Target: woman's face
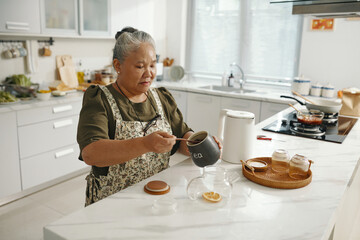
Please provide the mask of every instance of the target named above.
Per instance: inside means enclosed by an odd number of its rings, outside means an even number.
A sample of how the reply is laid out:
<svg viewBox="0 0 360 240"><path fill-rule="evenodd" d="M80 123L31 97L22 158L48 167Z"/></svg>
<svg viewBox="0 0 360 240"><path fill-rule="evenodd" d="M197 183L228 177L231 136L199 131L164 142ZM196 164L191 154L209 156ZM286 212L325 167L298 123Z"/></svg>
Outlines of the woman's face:
<svg viewBox="0 0 360 240"><path fill-rule="evenodd" d="M156 54L154 48L150 44L146 43L141 43L140 48L130 54L130 55L126 57L123 63L119 63L116 59L114 63L115 69L119 72L118 75L119 85L125 89L128 94L133 95L138 95L146 92L149 88L152 82L156 75Z"/></svg>

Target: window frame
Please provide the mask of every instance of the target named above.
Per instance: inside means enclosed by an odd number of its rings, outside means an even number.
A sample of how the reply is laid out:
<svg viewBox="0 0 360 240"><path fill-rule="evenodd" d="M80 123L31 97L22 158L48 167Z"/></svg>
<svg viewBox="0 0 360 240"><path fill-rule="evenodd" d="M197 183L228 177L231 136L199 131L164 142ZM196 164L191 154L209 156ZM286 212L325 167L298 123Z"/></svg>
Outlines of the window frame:
<svg viewBox="0 0 360 240"><path fill-rule="evenodd" d="M191 55L192 50L193 28L195 25L194 19L195 19L195 1L188 0L187 9L187 26L186 37L187 45L185 53L185 66L188 71L187 72L191 77L193 79L206 79L216 81L221 85L221 79L224 73L210 72L191 71L192 60ZM286 77L284 78L272 76L264 76L248 74L245 71L246 79L246 83L265 85L269 85L290 87L293 79L292 77ZM303 31L304 20L304 16L297 16L301 18L299 24L299 33L297 37L298 44L295 49L297 58L294 64L294 77L299 75L300 58L301 50L301 43Z"/></svg>

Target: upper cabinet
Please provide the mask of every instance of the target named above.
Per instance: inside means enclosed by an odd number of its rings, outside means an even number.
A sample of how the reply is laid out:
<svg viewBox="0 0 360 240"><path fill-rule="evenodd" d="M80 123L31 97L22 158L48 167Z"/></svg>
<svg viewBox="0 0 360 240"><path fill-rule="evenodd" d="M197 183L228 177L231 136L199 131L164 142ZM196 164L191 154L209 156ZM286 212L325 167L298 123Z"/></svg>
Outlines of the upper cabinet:
<svg viewBox="0 0 360 240"><path fill-rule="evenodd" d="M63 35L82 36L110 36L110 0L41 0L42 24L43 33Z"/></svg>
<svg viewBox="0 0 360 240"><path fill-rule="evenodd" d="M40 34L40 0L26 0L28 1L20 0L0 0L0 32L13 33L36 34Z"/></svg>
<svg viewBox="0 0 360 240"><path fill-rule="evenodd" d="M41 20L42 32L46 34L69 35L78 35L78 5L77 0L41 0L41 11L42 15Z"/></svg>
<svg viewBox="0 0 360 240"><path fill-rule="evenodd" d="M6 33L23 34L39 34L57 37L63 36L68 37L91 36L106 37L110 36L111 29L110 26L110 4L111 0L23 0L0 0L0 32Z"/></svg>
<svg viewBox="0 0 360 240"><path fill-rule="evenodd" d="M79 0L80 34L87 36L93 35L109 36L111 31L110 24L110 0Z"/></svg>

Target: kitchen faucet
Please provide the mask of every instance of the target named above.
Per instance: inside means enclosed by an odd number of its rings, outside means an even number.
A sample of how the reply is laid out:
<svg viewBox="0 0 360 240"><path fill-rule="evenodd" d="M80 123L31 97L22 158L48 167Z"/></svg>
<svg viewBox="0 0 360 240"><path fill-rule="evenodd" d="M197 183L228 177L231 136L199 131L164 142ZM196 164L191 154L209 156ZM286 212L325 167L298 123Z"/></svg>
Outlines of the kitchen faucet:
<svg viewBox="0 0 360 240"><path fill-rule="evenodd" d="M242 78L236 78L234 79L238 81L240 85L240 89L241 91L243 90L243 86L246 80L245 77L244 73L241 67L235 62L234 62L230 64L231 68L233 66L237 67L240 71L242 76L240 77Z"/></svg>

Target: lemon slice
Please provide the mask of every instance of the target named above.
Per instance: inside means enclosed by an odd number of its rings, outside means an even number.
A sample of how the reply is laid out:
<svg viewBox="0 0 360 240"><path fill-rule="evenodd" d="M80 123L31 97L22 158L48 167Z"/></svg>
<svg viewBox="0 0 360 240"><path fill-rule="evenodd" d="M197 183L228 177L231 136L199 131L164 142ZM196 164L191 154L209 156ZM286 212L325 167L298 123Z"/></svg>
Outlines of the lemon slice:
<svg viewBox="0 0 360 240"><path fill-rule="evenodd" d="M202 195L203 198L208 201L214 203L218 202L222 200L222 198L220 194L215 192L204 192Z"/></svg>

